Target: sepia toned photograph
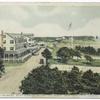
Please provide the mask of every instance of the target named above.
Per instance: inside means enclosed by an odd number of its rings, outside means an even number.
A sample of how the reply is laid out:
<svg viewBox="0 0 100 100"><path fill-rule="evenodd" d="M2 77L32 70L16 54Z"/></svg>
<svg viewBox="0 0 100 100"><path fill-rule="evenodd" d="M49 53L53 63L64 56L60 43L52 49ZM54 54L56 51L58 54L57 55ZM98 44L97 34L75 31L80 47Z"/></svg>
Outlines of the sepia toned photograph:
<svg viewBox="0 0 100 100"><path fill-rule="evenodd" d="M57 2L41 2L35 3L37 2L31 3L32 2L22 3L23 2L17 3L10 2L8 3L0 3L0 97L29 97L38 98L42 97L55 98L90 98L88 97L95 98L100 98L100 3L79 3Z"/></svg>

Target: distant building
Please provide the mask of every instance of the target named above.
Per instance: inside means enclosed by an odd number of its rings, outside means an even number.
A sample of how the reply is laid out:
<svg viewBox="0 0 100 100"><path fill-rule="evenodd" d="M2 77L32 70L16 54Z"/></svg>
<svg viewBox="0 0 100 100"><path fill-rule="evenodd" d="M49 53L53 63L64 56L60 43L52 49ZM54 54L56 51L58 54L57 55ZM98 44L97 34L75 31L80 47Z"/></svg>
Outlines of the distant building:
<svg viewBox="0 0 100 100"><path fill-rule="evenodd" d="M26 44L31 47L32 46L36 45L36 42L34 38L34 34L30 33L26 33L28 34L24 34L24 37L26 41Z"/></svg>
<svg viewBox="0 0 100 100"><path fill-rule="evenodd" d="M41 47L46 47L48 45L44 42L38 42L38 45Z"/></svg>

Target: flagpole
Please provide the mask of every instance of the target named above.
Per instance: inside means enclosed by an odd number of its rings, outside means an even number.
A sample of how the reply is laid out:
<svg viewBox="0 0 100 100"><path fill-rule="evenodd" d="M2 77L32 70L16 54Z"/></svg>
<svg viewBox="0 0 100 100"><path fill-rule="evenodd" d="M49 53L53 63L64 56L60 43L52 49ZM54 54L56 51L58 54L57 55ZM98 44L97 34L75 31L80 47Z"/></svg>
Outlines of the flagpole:
<svg viewBox="0 0 100 100"><path fill-rule="evenodd" d="M74 33L72 33L72 48L74 48L74 44L73 46L74 40Z"/></svg>
<svg viewBox="0 0 100 100"><path fill-rule="evenodd" d="M74 38L74 33L72 33L71 40L71 48L73 48L73 44L74 40L73 42ZM68 27L68 32L72 27L72 23L70 23Z"/></svg>

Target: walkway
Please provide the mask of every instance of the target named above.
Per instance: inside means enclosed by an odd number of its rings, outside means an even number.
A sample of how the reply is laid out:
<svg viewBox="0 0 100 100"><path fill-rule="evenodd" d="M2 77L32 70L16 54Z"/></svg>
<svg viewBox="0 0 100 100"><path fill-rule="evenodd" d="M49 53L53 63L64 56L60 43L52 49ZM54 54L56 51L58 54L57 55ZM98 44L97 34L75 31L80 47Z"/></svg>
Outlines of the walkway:
<svg viewBox="0 0 100 100"><path fill-rule="evenodd" d="M21 86L21 81L23 80L25 76L27 76L29 72L33 69L37 68L38 65L39 67L39 62L41 57L41 53L43 50L42 48L39 52L39 55L33 56L26 62L23 64L19 66L14 66L7 68L6 69L7 72L6 73L0 80L0 95L7 95L16 94L20 94L19 89L20 84Z"/></svg>

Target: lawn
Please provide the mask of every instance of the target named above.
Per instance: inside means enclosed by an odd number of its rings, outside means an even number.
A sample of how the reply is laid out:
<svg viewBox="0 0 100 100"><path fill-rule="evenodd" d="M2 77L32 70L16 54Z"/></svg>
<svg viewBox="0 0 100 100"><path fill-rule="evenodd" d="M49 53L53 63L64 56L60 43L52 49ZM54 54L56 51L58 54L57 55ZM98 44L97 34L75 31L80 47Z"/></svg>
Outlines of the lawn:
<svg viewBox="0 0 100 100"><path fill-rule="evenodd" d="M86 63L88 62L84 59L75 60L71 59L67 61L69 62L64 63L60 63L62 62L55 60L57 59L53 59L49 60L49 63L52 64L60 64L58 65L62 64L60 65L64 64L65 66L65 64L70 65L75 65L88 66L86 65L96 67L100 67L100 59L96 59L92 62L90 63Z"/></svg>
<svg viewBox="0 0 100 100"><path fill-rule="evenodd" d="M70 40L63 40L59 42L55 41L56 42L46 42L48 47L54 50L54 52L60 48L63 47L72 47L71 44L72 44ZM78 40L74 40L73 43L74 48L76 45L87 46L92 46L96 48L100 48L99 45L100 47L100 41L93 41L87 40L89 41ZM55 44L55 45L54 46L54 44Z"/></svg>
<svg viewBox="0 0 100 100"><path fill-rule="evenodd" d="M56 56L56 52L60 49L58 48L65 47L71 47L71 41L66 39L67 40L63 40L59 42L55 41L57 42L47 42L48 48L50 48L51 49L53 58L57 57ZM85 65L91 66L100 67L100 59L98 59L94 58L94 60L91 64L85 63L88 62L84 59L79 59L78 61L76 60L69 60L67 63L67 64L72 65L82 65L87 66ZM85 41L81 40L74 40L73 42L75 47L77 45L85 46L89 46L98 47L100 43L100 41L95 41L89 40ZM58 60L51 59L50 62L52 64L61 64L63 63L56 61Z"/></svg>
<svg viewBox="0 0 100 100"><path fill-rule="evenodd" d="M7 67L11 67L14 66L12 67L19 66L20 66L24 63L14 63L8 62L4 62L4 66Z"/></svg>

